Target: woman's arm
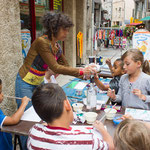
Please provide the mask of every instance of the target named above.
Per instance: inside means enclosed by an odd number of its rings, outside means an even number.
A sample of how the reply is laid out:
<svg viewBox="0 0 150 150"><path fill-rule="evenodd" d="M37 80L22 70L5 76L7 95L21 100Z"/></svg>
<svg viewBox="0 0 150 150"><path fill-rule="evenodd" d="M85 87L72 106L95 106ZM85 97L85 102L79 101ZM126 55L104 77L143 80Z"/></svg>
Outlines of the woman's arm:
<svg viewBox="0 0 150 150"><path fill-rule="evenodd" d="M54 56L50 50L50 46L48 42L49 41L47 41L41 37L36 41L35 50L36 48L36 50L48 66L51 70L57 74L71 75L72 76L78 77L82 74L80 74L80 69L62 65L61 64L66 64L66 65L68 64L63 55L64 54L61 54L59 59L58 60L58 62L56 60ZM90 68L85 68L84 71L85 72L90 74L91 71L96 72L96 70L89 67ZM61 61L63 61L59 63L58 64L60 58Z"/></svg>

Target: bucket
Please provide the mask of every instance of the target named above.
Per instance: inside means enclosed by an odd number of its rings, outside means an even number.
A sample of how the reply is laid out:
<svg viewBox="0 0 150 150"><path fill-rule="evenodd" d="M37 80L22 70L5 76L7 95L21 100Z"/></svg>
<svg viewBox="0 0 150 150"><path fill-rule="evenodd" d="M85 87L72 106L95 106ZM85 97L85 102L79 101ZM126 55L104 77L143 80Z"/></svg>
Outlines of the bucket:
<svg viewBox="0 0 150 150"><path fill-rule="evenodd" d="M89 65L91 63L95 63L95 56L89 56Z"/></svg>

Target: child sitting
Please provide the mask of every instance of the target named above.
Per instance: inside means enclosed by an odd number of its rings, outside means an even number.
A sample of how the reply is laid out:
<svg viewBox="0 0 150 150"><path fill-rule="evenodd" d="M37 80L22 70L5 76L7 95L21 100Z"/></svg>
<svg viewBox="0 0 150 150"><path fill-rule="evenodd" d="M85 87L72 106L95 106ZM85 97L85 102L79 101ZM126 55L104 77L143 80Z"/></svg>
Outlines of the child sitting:
<svg viewBox="0 0 150 150"><path fill-rule="evenodd" d="M22 98L22 103L20 107L19 108L16 113L11 116L5 116L0 108L0 123L2 129L2 125L12 125L17 124L20 120L20 119L24 112L24 110L30 99L26 97ZM3 150L12 150L13 148L12 141L12 137L10 133L1 132L0 130L0 149ZM0 78L0 104L3 100L2 87L2 82Z"/></svg>
<svg viewBox="0 0 150 150"><path fill-rule="evenodd" d="M73 130L73 127L70 127L71 122L72 124L73 118L73 113L72 108L63 90L59 85L51 83L46 84L38 86L33 94L32 99L32 103L35 110L42 120L46 122L47 124L48 125L38 124L34 125L30 130L27 146L29 150L35 149L39 149L64 150L68 149L72 150L76 150L78 149L82 150L97 149L101 150L101 149L105 150L109 148L110 150L114 148L113 145L113 141L111 137L100 123L101 122L95 122L94 127L100 132L103 137L104 141L101 138L97 137L95 139L95 134L93 133L82 131Z"/></svg>
<svg viewBox="0 0 150 150"><path fill-rule="evenodd" d="M117 94L118 95L115 95L115 91L110 89L108 91L107 95L115 102L122 102L122 106L127 107L137 108L142 109L150 109L150 77L149 75L144 73L144 69L142 73L142 67L144 67L144 58L142 52L141 52L137 49L132 49L127 51L123 54L122 59L124 62L124 68L127 74L121 76L121 78L119 84L119 90Z"/></svg>
<svg viewBox="0 0 150 150"><path fill-rule="evenodd" d="M150 139L149 141L150 135L150 129L148 124L145 124L145 122L143 122L136 120L127 119L123 121L118 125L118 126L115 132L114 139L114 141L115 149L120 150L150 150Z"/></svg>
<svg viewBox="0 0 150 150"><path fill-rule="evenodd" d="M110 82L109 85L106 85L102 83L99 79L97 75L94 76L94 80L99 89L107 91L109 88L114 89L116 94L118 93L119 85L119 81L122 74L123 76L124 72L123 65L123 61L121 59L117 59L114 63L112 68L111 70L113 78Z"/></svg>

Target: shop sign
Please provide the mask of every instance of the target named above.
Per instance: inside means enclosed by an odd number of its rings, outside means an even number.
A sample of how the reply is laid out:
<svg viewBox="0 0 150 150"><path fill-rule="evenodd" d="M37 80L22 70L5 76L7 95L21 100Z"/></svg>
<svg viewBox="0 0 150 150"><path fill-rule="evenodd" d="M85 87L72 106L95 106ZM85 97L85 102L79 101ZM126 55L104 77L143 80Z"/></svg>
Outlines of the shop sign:
<svg viewBox="0 0 150 150"><path fill-rule="evenodd" d="M133 34L133 48L139 49L143 54L144 55L144 59L145 59L149 60L150 63L150 33L150 32L146 30L139 30Z"/></svg>
<svg viewBox="0 0 150 150"><path fill-rule="evenodd" d="M29 15L29 5L26 3L21 3L20 1L20 10L21 14Z"/></svg>
<svg viewBox="0 0 150 150"><path fill-rule="evenodd" d="M144 23L141 21L138 20L140 19L134 19L134 23Z"/></svg>
<svg viewBox="0 0 150 150"><path fill-rule="evenodd" d="M36 16L43 16L43 15L45 11L45 7L44 6L36 5L35 4L35 8Z"/></svg>
<svg viewBox="0 0 150 150"><path fill-rule="evenodd" d="M26 57L31 45L31 35L29 30L27 29L23 29L21 32L22 48L22 53L24 59Z"/></svg>
<svg viewBox="0 0 150 150"><path fill-rule="evenodd" d="M55 10L62 11L62 0L53 0L53 9Z"/></svg>

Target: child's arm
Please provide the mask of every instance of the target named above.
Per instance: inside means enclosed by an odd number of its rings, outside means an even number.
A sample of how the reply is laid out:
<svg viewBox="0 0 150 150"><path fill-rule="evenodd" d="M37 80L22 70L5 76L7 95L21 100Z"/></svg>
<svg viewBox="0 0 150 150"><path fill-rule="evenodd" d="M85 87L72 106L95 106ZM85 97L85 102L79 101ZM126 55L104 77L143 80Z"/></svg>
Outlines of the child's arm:
<svg viewBox="0 0 150 150"><path fill-rule="evenodd" d="M109 87L109 85L104 85L99 79L97 75L95 75L94 78L94 80L99 89L104 90L102 91L107 91Z"/></svg>
<svg viewBox="0 0 150 150"><path fill-rule="evenodd" d="M114 149L113 139L112 138L106 130L104 126L100 121L96 120L93 125L101 134L102 136L104 141L106 141L106 142L109 146L109 150L114 150Z"/></svg>
<svg viewBox="0 0 150 150"><path fill-rule="evenodd" d="M108 66L112 74L112 69L113 67L111 63L111 60L110 59L106 59L106 63Z"/></svg>
<svg viewBox="0 0 150 150"><path fill-rule="evenodd" d="M11 116L7 116L5 120L4 121L3 125L12 125L17 124L20 120L20 119L22 116L26 107L26 106L28 103L30 99L25 96L25 97L22 98L22 102L19 108L16 112L17 113L15 113Z"/></svg>
<svg viewBox="0 0 150 150"><path fill-rule="evenodd" d="M109 96L112 100L116 100L115 90L114 89L112 90L109 88L107 92L107 96Z"/></svg>

